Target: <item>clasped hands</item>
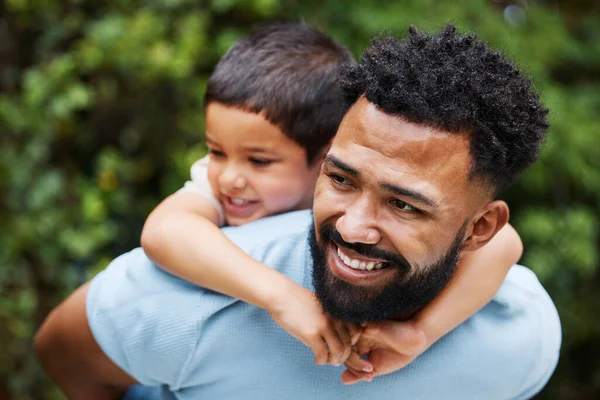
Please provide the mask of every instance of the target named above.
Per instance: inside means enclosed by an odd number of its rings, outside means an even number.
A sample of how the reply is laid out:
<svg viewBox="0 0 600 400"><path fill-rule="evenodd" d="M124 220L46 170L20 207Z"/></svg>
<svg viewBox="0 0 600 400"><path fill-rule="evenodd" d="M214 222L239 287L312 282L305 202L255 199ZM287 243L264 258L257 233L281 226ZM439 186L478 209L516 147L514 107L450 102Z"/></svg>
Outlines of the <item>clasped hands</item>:
<svg viewBox="0 0 600 400"><path fill-rule="evenodd" d="M356 342L352 347L352 352L345 362L346 369L340 378L344 384L352 384L363 380L370 382L374 377L391 373L408 365L428 348L426 337L423 331L416 326L412 321L383 321L364 325ZM361 358L366 355L366 359Z"/></svg>
<svg viewBox="0 0 600 400"><path fill-rule="evenodd" d="M370 381L377 376L388 374L406 366L431 345L424 332L413 320L401 321L385 321L366 324L362 326L333 319L324 312L314 293L291 282L290 286L282 287L281 294L275 300L270 301L268 310L273 320L290 334L312 349L315 356L315 363L319 365L340 365L344 363L346 368L341 377L342 383L351 384L364 380Z"/></svg>

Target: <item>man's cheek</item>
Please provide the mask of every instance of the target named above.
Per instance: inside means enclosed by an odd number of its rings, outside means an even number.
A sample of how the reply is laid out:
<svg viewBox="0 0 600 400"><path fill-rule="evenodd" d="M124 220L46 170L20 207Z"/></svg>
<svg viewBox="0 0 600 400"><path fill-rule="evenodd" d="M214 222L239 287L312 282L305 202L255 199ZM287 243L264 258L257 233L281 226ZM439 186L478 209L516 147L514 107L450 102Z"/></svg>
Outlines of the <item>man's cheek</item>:
<svg viewBox="0 0 600 400"><path fill-rule="evenodd" d="M339 191L334 189L328 181L327 183L318 185L315 191L315 196L314 201L315 209L320 208L324 210L330 210L331 213L335 213L344 209L346 204L349 200L348 194Z"/></svg>
<svg viewBox="0 0 600 400"><path fill-rule="evenodd" d="M404 257L408 261L411 266L418 265L429 265L428 260L436 260L437 245L430 246L429 242L435 243L435 239L428 237L426 233L421 232L410 226L395 223L394 227L385 226L386 237L391 238L394 249Z"/></svg>
<svg viewBox="0 0 600 400"><path fill-rule="evenodd" d="M338 205L330 198L325 197L321 197L319 201L315 201L313 209L314 219L318 228L324 223L329 223L333 221L340 213L338 210Z"/></svg>

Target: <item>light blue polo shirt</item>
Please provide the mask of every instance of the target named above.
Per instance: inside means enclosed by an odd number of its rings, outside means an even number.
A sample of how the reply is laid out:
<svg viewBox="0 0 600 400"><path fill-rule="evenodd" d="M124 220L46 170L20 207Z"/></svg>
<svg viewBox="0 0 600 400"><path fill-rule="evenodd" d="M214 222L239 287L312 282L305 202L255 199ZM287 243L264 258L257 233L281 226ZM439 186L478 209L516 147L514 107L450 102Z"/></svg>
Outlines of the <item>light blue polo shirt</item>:
<svg viewBox="0 0 600 400"><path fill-rule="evenodd" d="M549 379L558 361L561 334L559 318L551 300L532 272L521 266L514 266L493 300L479 312L439 341L407 367L394 373L376 378L371 382L345 386L339 380L344 367L314 365L312 351L276 325L265 311L237 300L187 283L158 269L146 256L142 249L136 249L114 260L107 269L94 278L87 297L87 315L94 338L109 358L145 386L160 386L165 398L188 400L211 399L324 399L369 399L475 399L526 399L538 392ZM278 270L305 287L312 288L311 262L307 234L312 219L309 211L302 211L264 219L241 227L223 229L230 239L253 257Z"/></svg>

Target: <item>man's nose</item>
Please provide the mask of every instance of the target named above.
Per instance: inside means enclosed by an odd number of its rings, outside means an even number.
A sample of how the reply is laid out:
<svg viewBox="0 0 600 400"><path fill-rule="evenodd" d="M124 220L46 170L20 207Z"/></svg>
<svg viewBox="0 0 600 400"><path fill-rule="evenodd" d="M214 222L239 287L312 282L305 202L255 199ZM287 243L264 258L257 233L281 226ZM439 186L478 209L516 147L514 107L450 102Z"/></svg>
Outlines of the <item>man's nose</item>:
<svg viewBox="0 0 600 400"><path fill-rule="evenodd" d="M243 189L246 185L246 179L240 167L233 163L229 163L223 170L219 178L219 184L223 187L232 190L239 190Z"/></svg>
<svg viewBox="0 0 600 400"><path fill-rule="evenodd" d="M377 224L377 214L376 205L368 198L365 197L360 199L353 204L346 208L344 214L336 221L336 228L341 235L344 241L351 243L376 244L382 239Z"/></svg>

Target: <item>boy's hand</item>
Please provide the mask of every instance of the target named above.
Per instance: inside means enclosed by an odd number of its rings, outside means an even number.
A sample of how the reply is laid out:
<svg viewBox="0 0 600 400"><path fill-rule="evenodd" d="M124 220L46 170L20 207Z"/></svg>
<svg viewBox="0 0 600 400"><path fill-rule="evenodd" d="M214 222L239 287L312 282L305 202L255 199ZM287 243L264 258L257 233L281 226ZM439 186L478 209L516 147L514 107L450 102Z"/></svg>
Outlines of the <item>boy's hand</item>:
<svg viewBox="0 0 600 400"><path fill-rule="evenodd" d="M367 325L363 330L359 340L352 353L345 363L347 369L341 376L342 383L351 384L364 380L370 381L376 376L388 374L404 367L425 351L429 347L423 330L417 327L413 322L384 321ZM365 354L369 355L366 361L359 358ZM372 365L372 369L369 373L370 365Z"/></svg>
<svg viewBox="0 0 600 400"><path fill-rule="evenodd" d="M268 310L273 320L290 334L312 349L315 356L315 363L319 365L328 364L339 365L346 361L350 355L352 345L357 343L361 330L358 325L335 320L324 313L314 293L293 282L279 297L271 302L272 306Z"/></svg>

